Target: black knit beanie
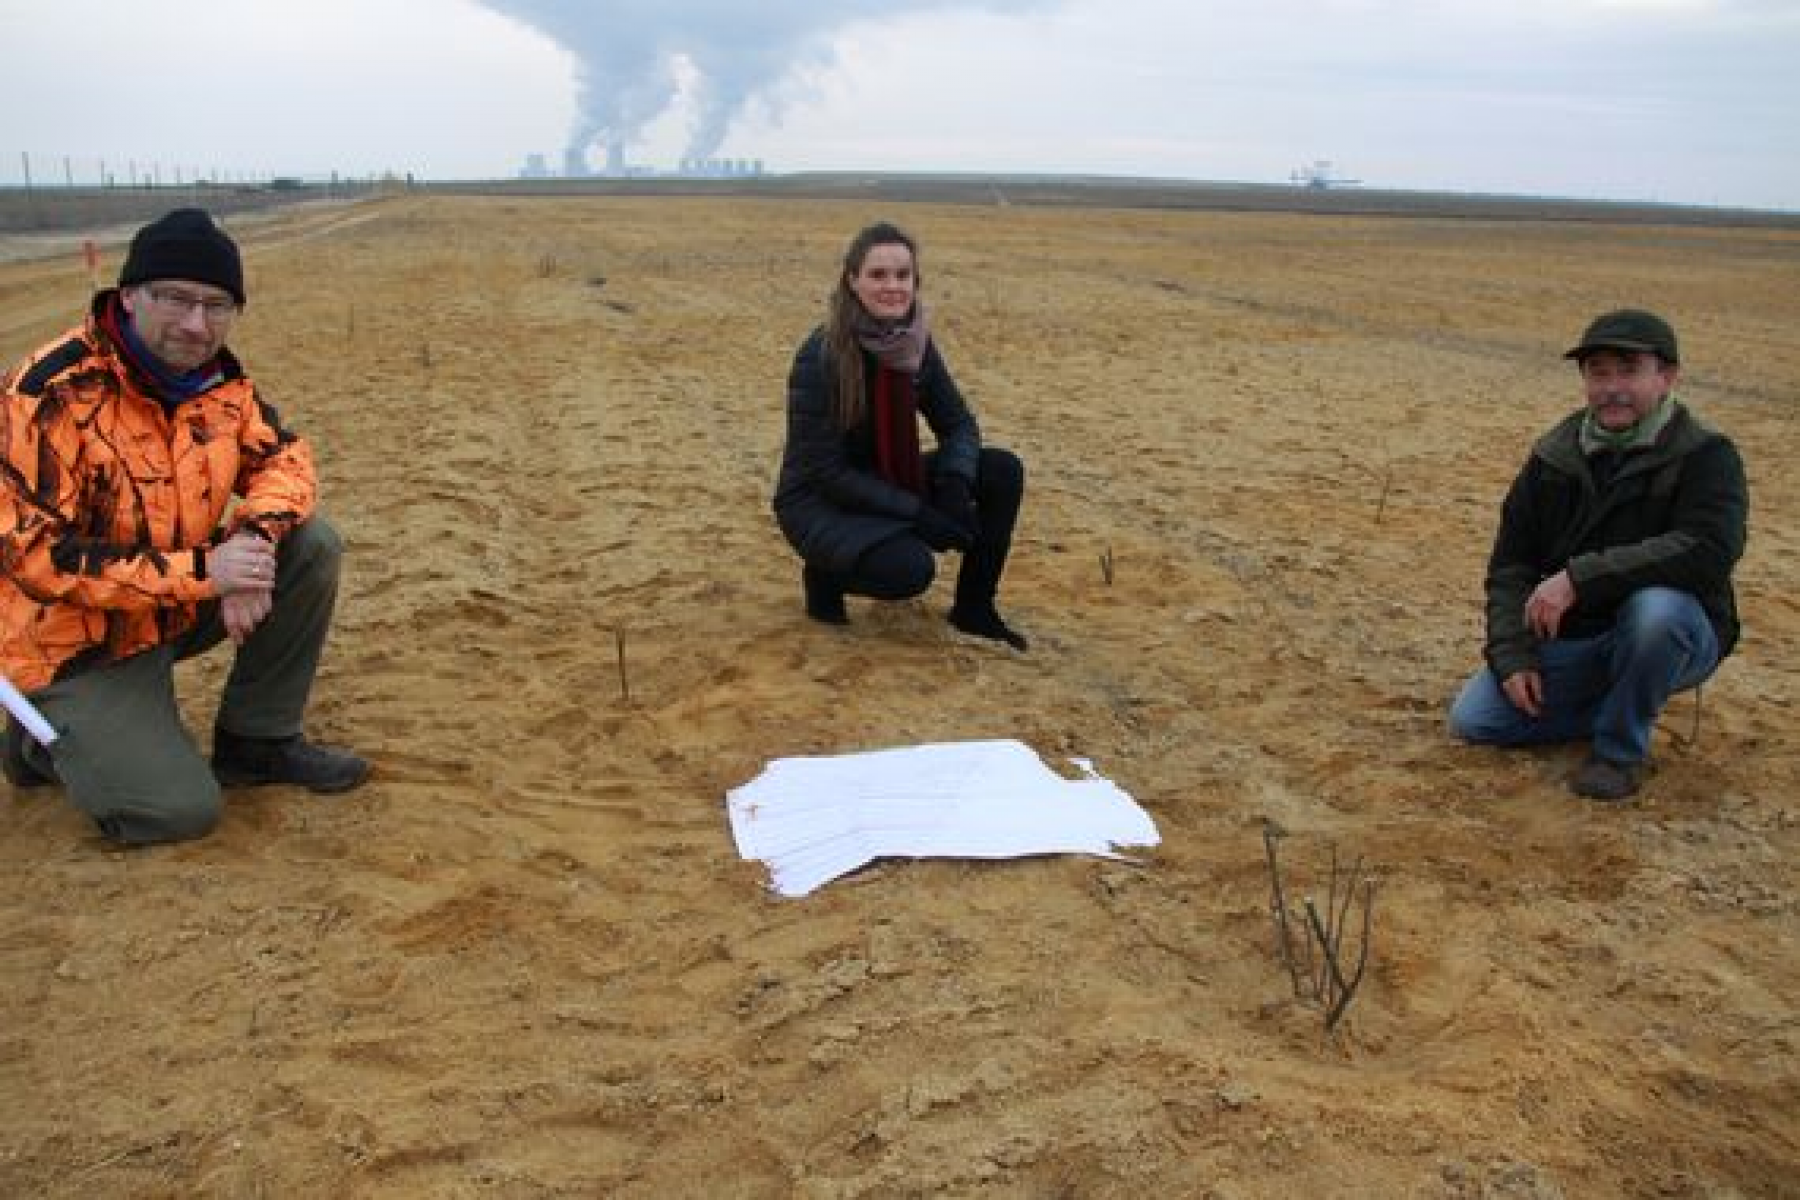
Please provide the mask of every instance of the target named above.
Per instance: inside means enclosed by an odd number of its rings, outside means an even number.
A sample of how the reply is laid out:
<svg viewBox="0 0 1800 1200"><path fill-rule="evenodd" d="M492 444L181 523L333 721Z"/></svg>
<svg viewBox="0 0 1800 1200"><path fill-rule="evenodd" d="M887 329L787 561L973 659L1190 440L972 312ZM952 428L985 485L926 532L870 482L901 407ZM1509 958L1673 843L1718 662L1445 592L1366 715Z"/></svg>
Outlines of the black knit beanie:
<svg viewBox="0 0 1800 1200"><path fill-rule="evenodd" d="M132 241L119 277L119 286L124 287L161 280L180 279L216 286L230 293L240 306L246 300L240 255L236 245L201 208L176 209L139 230Z"/></svg>

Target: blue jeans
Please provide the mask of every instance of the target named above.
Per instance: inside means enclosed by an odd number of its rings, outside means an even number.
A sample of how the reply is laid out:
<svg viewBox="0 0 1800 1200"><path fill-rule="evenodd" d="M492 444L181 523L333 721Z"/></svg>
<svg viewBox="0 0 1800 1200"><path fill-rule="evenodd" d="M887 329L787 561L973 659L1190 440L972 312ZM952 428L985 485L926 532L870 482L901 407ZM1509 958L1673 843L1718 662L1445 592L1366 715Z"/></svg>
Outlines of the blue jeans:
<svg viewBox="0 0 1800 1200"><path fill-rule="evenodd" d="M1703 609L1690 593L1663 587L1648 587L1633 594L1620 609L1613 630L1593 638L1550 641L1539 646L1544 701L1541 715L1534 718L1511 703L1491 669L1484 668L1468 681L1450 709L1451 732L1470 742L1511 746L1592 739L1594 752L1622 764L1646 761L1654 723L1672 694L1704 684L1719 664L1717 637Z"/></svg>

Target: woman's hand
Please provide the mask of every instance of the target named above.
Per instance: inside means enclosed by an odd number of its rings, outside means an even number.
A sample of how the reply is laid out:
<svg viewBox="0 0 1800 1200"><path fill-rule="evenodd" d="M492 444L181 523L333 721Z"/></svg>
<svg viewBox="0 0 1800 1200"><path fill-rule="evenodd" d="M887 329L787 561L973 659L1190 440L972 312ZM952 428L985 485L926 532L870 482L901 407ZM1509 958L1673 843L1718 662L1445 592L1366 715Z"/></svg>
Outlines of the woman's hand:
<svg viewBox="0 0 1800 1200"><path fill-rule="evenodd" d="M952 550L965 551L973 545L974 537L972 532L955 522L931 504L922 504L914 522L914 528L920 538L934 551L941 552Z"/></svg>

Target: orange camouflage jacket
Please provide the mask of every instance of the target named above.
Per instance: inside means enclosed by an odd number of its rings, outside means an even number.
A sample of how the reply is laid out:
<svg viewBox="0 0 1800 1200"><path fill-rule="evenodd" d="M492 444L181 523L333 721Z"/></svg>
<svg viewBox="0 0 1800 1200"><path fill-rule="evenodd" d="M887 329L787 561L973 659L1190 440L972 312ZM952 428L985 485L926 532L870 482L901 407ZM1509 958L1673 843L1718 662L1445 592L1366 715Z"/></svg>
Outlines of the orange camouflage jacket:
<svg viewBox="0 0 1800 1200"><path fill-rule="evenodd" d="M152 384L115 344L102 319L117 294L101 292L86 323L43 347L5 377L0 402L0 669L20 690L32 691L93 666L119 660L169 641L194 626L201 603L217 595L206 576L205 551L246 527L275 542L314 511L316 485L310 447L282 426L229 351L221 352L221 380L197 396L166 408Z"/></svg>

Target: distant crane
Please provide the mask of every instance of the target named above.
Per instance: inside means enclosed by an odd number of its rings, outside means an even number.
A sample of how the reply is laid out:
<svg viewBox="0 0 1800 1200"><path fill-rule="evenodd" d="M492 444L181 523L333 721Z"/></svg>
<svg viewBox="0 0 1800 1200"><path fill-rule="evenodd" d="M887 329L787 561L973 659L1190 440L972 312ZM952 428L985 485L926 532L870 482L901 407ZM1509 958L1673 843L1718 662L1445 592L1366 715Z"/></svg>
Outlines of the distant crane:
<svg viewBox="0 0 1800 1200"><path fill-rule="evenodd" d="M1297 169L1290 174L1290 181L1299 186L1314 190L1324 190L1335 187L1361 184L1362 180L1335 175L1333 171L1333 164L1327 160L1316 160Z"/></svg>

